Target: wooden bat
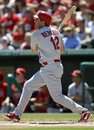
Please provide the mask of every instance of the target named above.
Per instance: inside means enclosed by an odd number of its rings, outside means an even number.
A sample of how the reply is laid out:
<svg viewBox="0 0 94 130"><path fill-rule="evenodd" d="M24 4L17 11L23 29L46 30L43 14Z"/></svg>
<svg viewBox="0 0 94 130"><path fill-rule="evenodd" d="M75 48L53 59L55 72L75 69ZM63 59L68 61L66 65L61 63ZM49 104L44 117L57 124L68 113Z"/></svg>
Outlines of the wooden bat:
<svg viewBox="0 0 94 130"><path fill-rule="evenodd" d="M72 6L70 10L68 12L65 17L62 21L58 28L59 32L61 29L66 23L72 15L76 10L76 6Z"/></svg>

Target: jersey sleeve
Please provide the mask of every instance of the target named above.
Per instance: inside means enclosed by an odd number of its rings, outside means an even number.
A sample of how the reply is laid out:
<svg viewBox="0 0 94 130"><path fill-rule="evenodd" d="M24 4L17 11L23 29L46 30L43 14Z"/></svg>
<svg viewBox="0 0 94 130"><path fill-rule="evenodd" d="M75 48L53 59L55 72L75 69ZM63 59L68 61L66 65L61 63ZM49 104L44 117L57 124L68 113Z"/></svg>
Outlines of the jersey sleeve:
<svg viewBox="0 0 94 130"><path fill-rule="evenodd" d="M34 35L31 35L31 40L30 45L32 49L36 50L37 46L37 43Z"/></svg>

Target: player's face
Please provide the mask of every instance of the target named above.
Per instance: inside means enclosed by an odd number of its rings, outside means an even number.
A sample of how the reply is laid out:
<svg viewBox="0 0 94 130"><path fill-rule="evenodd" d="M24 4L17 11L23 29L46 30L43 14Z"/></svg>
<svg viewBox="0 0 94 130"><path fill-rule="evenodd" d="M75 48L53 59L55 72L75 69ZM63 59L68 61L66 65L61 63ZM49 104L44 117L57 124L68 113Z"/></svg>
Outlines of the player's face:
<svg viewBox="0 0 94 130"><path fill-rule="evenodd" d="M74 31L73 30L69 30L67 31L66 32L67 36L71 37L74 33Z"/></svg>
<svg viewBox="0 0 94 130"><path fill-rule="evenodd" d="M35 18L34 21L35 25L35 29L40 29L42 25L42 21L38 18Z"/></svg>
<svg viewBox="0 0 94 130"><path fill-rule="evenodd" d="M76 83L80 83L81 81L80 77L78 76L76 77L72 77L72 81Z"/></svg>
<svg viewBox="0 0 94 130"><path fill-rule="evenodd" d="M23 74L17 74L16 77L17 82L19 83L23 83L24 79L25 79Z"/></svg>

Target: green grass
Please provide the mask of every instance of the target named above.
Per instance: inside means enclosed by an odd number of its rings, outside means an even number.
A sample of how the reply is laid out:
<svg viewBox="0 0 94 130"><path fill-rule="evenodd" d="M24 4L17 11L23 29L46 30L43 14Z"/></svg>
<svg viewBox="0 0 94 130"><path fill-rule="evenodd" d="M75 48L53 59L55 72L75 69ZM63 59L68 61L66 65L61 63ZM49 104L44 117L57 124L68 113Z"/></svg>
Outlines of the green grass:
<svg viewBox="0 0 94 130"><path fill-rule="evenodd" d="M37 127L38 128L9 128L3 129L1 128L0 130L94 130L94 128L70 128L72 127L64 128L52 128L48 127L50 128Z"/></svg>
<svg viewBox="0 0 94 130"><path fill-rule="evenodd" d="M4 129L0 128L0 130L94 130L94 128L85 128L87 127L83 128L84 127L80 128L82 127L79 128L75 127L77 128L70 127L66 128L62 127L64 128L57 128L59 127L54 128L50 127L45 128L41 127L38 127L34 128L6 128Z"/></svg>
<svg viewBox="0 0 94 130"><path fill-rule="evenodd" d="M62 120L60 121L65 120L77 120L81 117L80 116L79 114L71 113L65 113L57 114L59 113L55 114L50 114L46 113L48 114L42 113L26 113L28 114L23 114L22 116L22 120L27 120L31 121L29 120L33 121L37 120L38 121L43 120L47 121L48 120L60 120L58 121ZM0 115L0 121L3 120L2 115ZM93 113L92 119L94 120L94 115Z"/></svg>
<svg viewBox="0 0 94 130"><path fill-rule="evenodd" d="M54 114L45 114L41 113L43 114L23 114L22 119L31 120L33 121L38 120L38 121L43 120L47 121L48 120L60 120L58 121L62 120L60 121L65 120L78 120L80 117L80 115L72 113L68 113Z"/></svg>

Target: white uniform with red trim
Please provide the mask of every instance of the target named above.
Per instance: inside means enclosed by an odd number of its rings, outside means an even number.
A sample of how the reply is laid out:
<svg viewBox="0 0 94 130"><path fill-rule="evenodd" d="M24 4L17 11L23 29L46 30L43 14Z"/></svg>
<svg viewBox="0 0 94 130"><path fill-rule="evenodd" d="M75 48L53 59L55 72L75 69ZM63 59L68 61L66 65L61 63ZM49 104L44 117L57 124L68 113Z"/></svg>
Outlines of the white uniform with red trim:
<svg viewBox="0 0 94 130"><path fill-rule="evenodd" d="M34 90L39 88L40 87L44 85L47 85L49 92L54 101L70 109L74 112L81 113L82 111L86 111L87 109L79 105L72 100L66 96L62 94L61 75L62 77L63 71L63 67L61 62L60 61L60 44L62 44L62 39L60 33L55 28L51 27L43 27L32 34L31 41L31 46L33 49L37 49L35 48L38 47L39 53L39 62L45 67L41 67L39 71L32 76L25 84L23 90L20 100L14 112L18 115L21 115L23 112Z"/></svg>
<svg viewBox="0 0 94 130"><path fill-rule="evenodd" d="M61 42L62 44L61 40L63 39L61 39L59 31L52 27L45 27L41 29L36 32L32 35L31 42L31 46L33 49L37 49L36 48L38 45L39 53L39 62L41 63L47 61L51 61L55 59L60 59L60 48L59 50L60 46Z"/></svg>

